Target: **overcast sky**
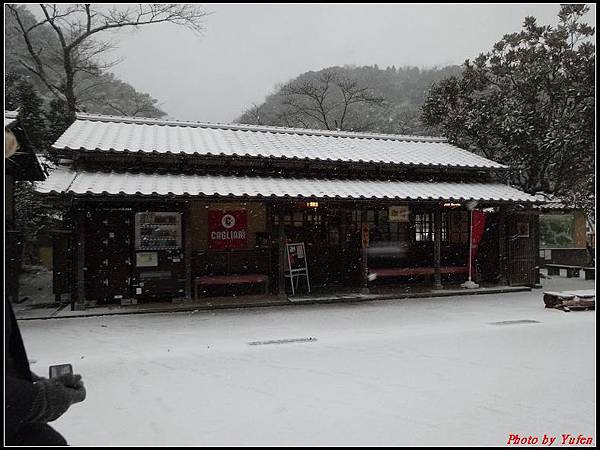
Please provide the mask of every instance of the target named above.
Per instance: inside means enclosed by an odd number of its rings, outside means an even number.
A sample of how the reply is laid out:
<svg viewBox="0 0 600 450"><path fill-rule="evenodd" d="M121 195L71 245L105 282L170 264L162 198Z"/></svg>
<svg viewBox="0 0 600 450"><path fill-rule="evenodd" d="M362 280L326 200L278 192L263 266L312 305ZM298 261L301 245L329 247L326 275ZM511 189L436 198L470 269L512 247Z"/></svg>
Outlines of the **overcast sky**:
<svg viewBox="0 0 600 450"><path fill-rule="evenodd" d="M335 65L379 65L382 69L389 65L426 67L459 64L483 51L488 51L504 34L520 30L524 16L534 15L540 24L556 24L559 4L515 5L462 5L316 4L292 5L204 4L205 8L215 13L206 18L206 32L199 38L190 31L173 25L153 25L136 32L119 33L117 54L125 58L112 72L141 91L147 92L159 100L164 111L173 119L215 122L231 122L253 103L261 103L277 84L287 81L308 70L316 70ZM595 27L595 5L586 21Z"/></svg>

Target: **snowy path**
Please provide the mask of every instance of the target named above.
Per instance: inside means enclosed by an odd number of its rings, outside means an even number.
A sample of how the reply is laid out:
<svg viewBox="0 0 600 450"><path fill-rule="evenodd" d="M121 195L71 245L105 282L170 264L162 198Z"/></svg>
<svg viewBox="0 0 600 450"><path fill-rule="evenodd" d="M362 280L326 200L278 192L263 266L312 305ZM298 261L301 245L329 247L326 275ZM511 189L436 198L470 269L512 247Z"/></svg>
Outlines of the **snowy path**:
<svg viewBox="0 0 600 450"><path fill-rule="evenodd" d="M595 313L544 310L541 290L524 293L311 306L203 312L101 317L20 322L34 370L45 374L50 363L71 362L85 380L89 397L54 423L73 445L342 444L460 444L503 445L511 433L538 435L582 434L595 437ZM554 279L546 281L548 289L594 289L593 282ZM312 337L315 341L250 346L248 342ZM490 323L513 320L535 320L541 323L494 325Z"/></svg>

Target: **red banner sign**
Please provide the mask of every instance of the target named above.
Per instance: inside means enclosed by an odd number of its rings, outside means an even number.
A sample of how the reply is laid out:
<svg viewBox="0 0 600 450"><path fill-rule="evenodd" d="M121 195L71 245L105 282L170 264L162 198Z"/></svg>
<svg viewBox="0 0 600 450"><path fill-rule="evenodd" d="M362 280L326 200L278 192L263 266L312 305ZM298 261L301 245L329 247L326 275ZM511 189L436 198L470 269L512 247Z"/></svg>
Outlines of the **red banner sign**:
<svg viewBox="0 0 600 450"><path fill-rule="evenodd" d="M472 210L472 250L471 257L473 262L471 266L471 276L474 277L476 272L474 263L477 256L478 251L478 247L484 232L485 228L486 217L485 212L477 210Z"/></svg>
<svg viewBox="0 0 600 450"><path fill-rule="evenodd" d="M234 249L247 248L247 238L248 234L247 225L247 210L226 211L208 210L208 245L209 249Z"/></svg>

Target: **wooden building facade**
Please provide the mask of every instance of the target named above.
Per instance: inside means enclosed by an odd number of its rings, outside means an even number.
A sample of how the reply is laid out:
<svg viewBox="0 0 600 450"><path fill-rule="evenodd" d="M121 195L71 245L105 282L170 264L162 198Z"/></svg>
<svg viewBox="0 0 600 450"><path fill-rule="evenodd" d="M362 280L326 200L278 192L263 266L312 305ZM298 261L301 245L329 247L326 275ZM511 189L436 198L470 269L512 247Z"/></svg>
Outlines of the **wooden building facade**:
<svg viewBox="0 0 600 450"><path fill-rule="evenodd" d="M37 189L50 197L66 197L71 203L69 226L57 248L73 250L63 261L71 266L72 277L65 285L80 305L176 298L189 299L199 295L239 294L264 291L274 295L288 295L291 287L286 279L286 243L303 242L313 290L352 288L365 290L381 283L430 283L435 287L464 281L468 276L472 216L478 219L479 234L474 244L472 276L479 280L500 285L532 285L537 282L538 214L531 207L537 199L496 180L505 167L453 146L439 138L366 134L240 125L222 125L81 114L52 148L63 161Z"/></svg>

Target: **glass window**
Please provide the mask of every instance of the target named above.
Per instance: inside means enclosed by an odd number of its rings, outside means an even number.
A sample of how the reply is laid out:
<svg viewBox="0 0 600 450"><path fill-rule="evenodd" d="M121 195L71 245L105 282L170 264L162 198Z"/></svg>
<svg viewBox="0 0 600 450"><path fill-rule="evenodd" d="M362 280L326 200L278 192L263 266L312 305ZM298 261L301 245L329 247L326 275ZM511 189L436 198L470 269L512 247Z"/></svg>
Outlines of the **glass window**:
<svg viewBox="0 0 600 450"><path fill-rule="evenodd" d="M296 227L302 227L303 223L303 213L301 212L294 212L293 215L293 225Z"/></svg>
<svg viewBox="0 0 600 450"><path fill-rule="evenodd" d="M431 213L426 213L424 214L415 214L415 241L433 241L433 222Z"/></svg>
<svg viewBox="0 0 600 450"><path fill-rule="evenodd" d="M448 217L449 239L450 243L460 243L464 244L469 242L469 215L467 211L453 211L448 213Z"/></svg>
<svg viewBox="0 0 600 450"><path fill-rule="evenodd" d="M414 216L415 241L435 241L434 213L419 213ZM441 242L448 242L448 222L446 213L441 213Z"/></svg>

